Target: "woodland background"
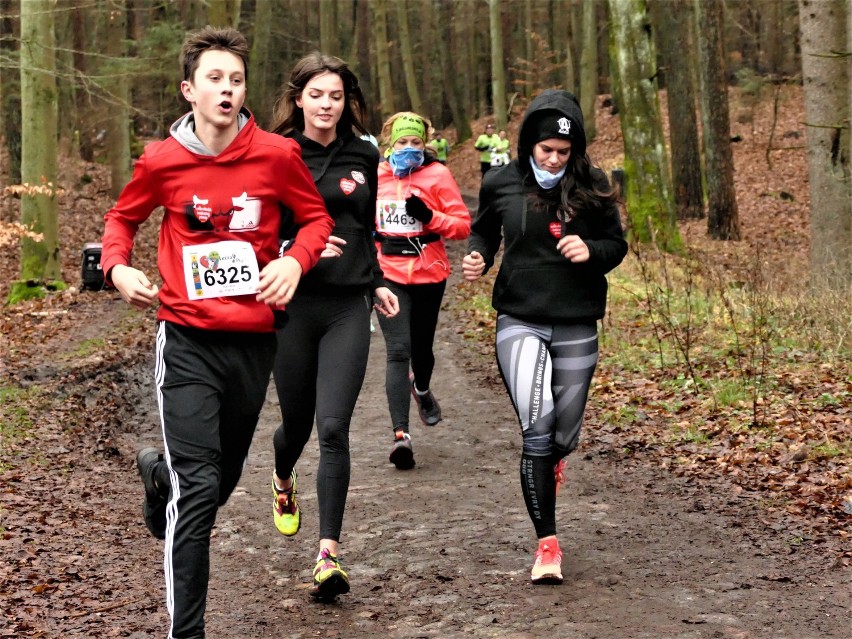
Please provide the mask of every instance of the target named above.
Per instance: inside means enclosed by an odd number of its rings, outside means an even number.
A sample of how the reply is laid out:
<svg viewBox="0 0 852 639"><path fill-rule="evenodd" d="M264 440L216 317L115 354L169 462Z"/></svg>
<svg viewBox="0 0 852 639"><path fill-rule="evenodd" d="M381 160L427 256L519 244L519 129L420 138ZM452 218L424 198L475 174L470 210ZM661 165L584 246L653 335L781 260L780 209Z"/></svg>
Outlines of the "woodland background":
<svg viewBox="0 0 852 639"><path fill-rule="evenodd" d="M146 315L105 313L104 291L80 291L80 247L101 235L103 214L128 178L133 159L187 109L179 96L177 54L185 31L210 23L238 25L253 46L248 104L262 124L267 121L279 87L294 61L313 48L339 54L353 64L367 96L371 131L395 110L412 109L430 117L453 143L449 166L465 193L475 199L480 174L472 140L490 121L506 128L515 148L519 120L529 99L542 88L560 86L578 93L595 135L589 154L606 169L627 170L625 217L632 252L611 277L610 313L602 324L602 356L591 407L599 436L611 443L620 463L653 464L704 483L722 475L757 502L768 526L777 526L792 550L815 547L835 566L849 568L852 512L852 369L849 357L850 316L849 84L848 3L842 0L605 1L551 0L207 0L0 0L3 143L0 155L0 296L9 300L16 281L49 294L3 307L0 317L0 536L11 544L25 519L30 540L50 536L54 514L31 517L42 489L28 477L45 477L48 460L99 466L114 458L113 436L132 409L121 392L122 372L149 355L151 321ZM489 279L460 286L447 304L474 357L493 358ZM155 273L156 224L144 226L134 258L148 273ZM830 107L838 119L819 126L805 109L812 102ZM835 65L821 82L803 71L813 57ZM649 199L654 232L644 239L636 217ZM6 577L20 586L28 581L24 559ZM53 60L50 74L33 61L41 53ZM45 87L26 98L35 78L52 80ZM802 54L815 40L825 51L819 55ZM48 33L51 47L33 45ZM678 129L692 119L693 133ZM661 152L636 162L649 149Z"/></svg>

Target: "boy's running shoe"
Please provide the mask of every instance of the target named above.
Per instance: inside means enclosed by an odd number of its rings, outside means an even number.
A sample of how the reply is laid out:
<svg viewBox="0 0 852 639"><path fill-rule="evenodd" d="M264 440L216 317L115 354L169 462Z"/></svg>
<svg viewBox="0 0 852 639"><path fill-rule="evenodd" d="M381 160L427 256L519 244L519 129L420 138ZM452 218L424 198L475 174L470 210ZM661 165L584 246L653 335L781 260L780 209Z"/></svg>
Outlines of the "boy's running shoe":
<svg viewBox="0 0 852 639"><path fill-rule="evenodd" d="M166 509L169 497L162 495L154 476L156 465L163 461L163 456L156 448L144 448L138 452L136 460L137 469L145 489L145 495L142 506L143 517L147 528L152 535L159 539L166 539Z"/></svg>
<svg viewBox="0 0 852 639"><path fill-rule="evenodd" d="M561 584L563 580L561 569L562 554L555 536L551 536L540 540L538 548L535 554L535 562L531 574L531 579L534 584Z"/></svg>
<svg viewBox="0 0 852 639"><path fill-rule="evenodd" d="M323 600L330 600L338 595L347 593L350 589L348 574L342 569L338 558L327 549L322 549L313 572L313 580L314 586L312 594L315 598Z"/></svg>
<svg viewBox="0 0 852 639"><path fill-rule="evenodd" d="M410 392L416 403L418 408L420 418L424 425L429 426L434 426L442 420L442 414L440 406L430 390L423 394L418 393L415 387L414 375L410 374L409 378L410 384Z"/></svg>
<svg viewBox="0 0 852 639"><path fill-rule="evenodd" d="M395 465L398 470L408 470L414 467L415 463L413 453L410 435L400 430L394 431L394 443L389 456L389 461Z"/></svg>
<svg viewBox="0 0 852 639"><path fill-rule="evenodd" d="M291 474L292 484L290 488L286 490L278 490L273 478L272 485L274 499L273 504L273 515L275 526L280 533L286 536L293 536L299 531L301 522L300 511L296 498L296 473L294 468Z"/></svg>
<svg viewBox="0 0 852 639"><path fill-rule="evenodd" d="M567 458L562 458L554 467L554 472L556 484L556 495L558 496L561 488L567 481Z"/></svg>

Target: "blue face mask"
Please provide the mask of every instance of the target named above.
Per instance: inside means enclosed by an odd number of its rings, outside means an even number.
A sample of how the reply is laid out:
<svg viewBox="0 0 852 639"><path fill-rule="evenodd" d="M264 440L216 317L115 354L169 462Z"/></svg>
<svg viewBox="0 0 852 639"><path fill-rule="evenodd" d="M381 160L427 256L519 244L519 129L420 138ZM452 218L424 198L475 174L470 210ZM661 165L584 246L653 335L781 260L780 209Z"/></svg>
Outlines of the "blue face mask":
<svg viewBox="0 0 852 639"><path fill-rule="evenodd" d="M393 151L388 159L396 177L402 177L408 175L415 169L421 166L424 161L424 150L408 146Z"/></svg>
<svg viewBox="0 0 852 639"><path fill-rule="evenodd" d="M529 160L536 180L540 187L546 190L550 189L556 186L564 175L566 171L567 165L564 167L558 173L553 174L538 167L532 156L530 156Z"/></svg>

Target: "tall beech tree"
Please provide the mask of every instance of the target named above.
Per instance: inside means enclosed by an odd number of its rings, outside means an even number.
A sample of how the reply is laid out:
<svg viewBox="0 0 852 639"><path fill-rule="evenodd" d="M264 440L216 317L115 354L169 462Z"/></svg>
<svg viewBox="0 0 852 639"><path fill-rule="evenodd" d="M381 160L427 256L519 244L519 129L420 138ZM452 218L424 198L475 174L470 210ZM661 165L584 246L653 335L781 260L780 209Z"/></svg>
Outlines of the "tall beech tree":
<svg viewBox="0 0 852 639"><path fill-rule="evenodd" d="M730 140L730 126L724 42L723 43L724 4L715 0L695 0L701 91L703 142L705 160L708 213L708 234L712 239L725 240L740 240L740 227L734 181L733 153Z"/></svg>
<svg viewBox="0 0 852 639"><path fill-rule="evenodd" d="M852 152L852 137L850 133L850 47L852 36L850 5L844 0L799 0L803 79L805 92L811 220L811 243L810 262L812 283L817 287L829 286L848 295L852 284L852 177L850 173L850 156Z"/></svg>
<svg viewBox="0 0 852 639"><path fill-rule="evenodd" d="M23 299L42 296L47 288L59 284L61 279L58 224L58 210L56 198L57 160L57 98L55 58L55 3L51 0L29 0L21 3L21 36L20 61L22 136L22 153L21 170L24 189L21 196L21 222L42 237L41 241L25 235L21 240L21 280L11 286L9 301L14 302Z"/></svg>
<svg viewBox="0 0 852 639"><path fill-rule="evenodd" d="M694 41L693 14L692 0L652 0L649 4L654 25L654 34L663 65L663 75L667 92L667 107L669 122L673 192L678 219L695 219L704 217L702 178L702 168L695 87L693 82L694 48L690 43Z"/></svg>
<svg viewBox="0 0 852 639"><path fill-rule="evenodd" d="M624 141L624 166L626 181L626 205L632 238L642 242L653 241L663 250L672 251L680 249L681 243L675 217L656 79L656 58L644 0L610 0L610 46L611 68L617 92L620 118Z"/></svg>

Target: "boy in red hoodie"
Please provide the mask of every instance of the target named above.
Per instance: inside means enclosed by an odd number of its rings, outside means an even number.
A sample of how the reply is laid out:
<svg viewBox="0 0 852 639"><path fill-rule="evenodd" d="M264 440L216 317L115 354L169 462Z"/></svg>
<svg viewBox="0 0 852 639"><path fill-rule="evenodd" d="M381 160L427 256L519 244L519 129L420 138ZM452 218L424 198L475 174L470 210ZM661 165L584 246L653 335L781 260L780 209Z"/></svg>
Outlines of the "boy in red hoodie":
<svg viewBox="0 0 852 639"><path fill-rule="evenodd" d="M238 482L265 397L276 349L276 330L284 321L283 306L290 301L303 274L317 263L334 225L293 140L259 130L250 112L243 108L248 72L248 44L237 30L207 27L188 35L181 54L184 77L180 90L193 109L171 127L169 139L149 145L136 164L132 178L105 219L102 264L106 277L130 305L142 310L159 299L155 376L165 452L145 448L137 455L137 465L145 487L144 519L153 536L166 539L164 562L168 608L171 618L170 639L203 639L209 564L210 536L218 508L225 503ZM159 289L143 272L130 266L135 232L158 206L164 209L159 237L158 266L163 285ZM280 258L278 239L282 206L292 211L300 230L292 247Z"/></svg>

